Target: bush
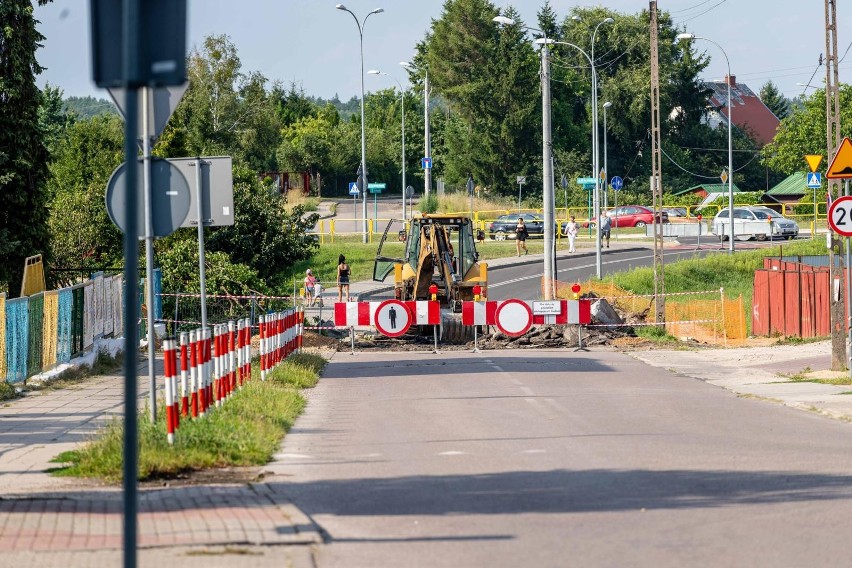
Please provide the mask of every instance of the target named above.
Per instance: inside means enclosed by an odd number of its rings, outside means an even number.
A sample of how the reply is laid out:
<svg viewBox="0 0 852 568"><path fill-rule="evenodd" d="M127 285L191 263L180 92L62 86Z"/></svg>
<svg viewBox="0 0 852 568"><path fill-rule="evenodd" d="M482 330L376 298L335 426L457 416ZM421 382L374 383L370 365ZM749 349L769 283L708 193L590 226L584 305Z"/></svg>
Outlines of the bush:
<svg viewBox="0 0 852 568"><path fill-rule="evenodd" d="M433 213L437 212L439 203L437 196L435 192L431 192L428 197L426 197L420 200L419 206L421 213Z"/></svg>

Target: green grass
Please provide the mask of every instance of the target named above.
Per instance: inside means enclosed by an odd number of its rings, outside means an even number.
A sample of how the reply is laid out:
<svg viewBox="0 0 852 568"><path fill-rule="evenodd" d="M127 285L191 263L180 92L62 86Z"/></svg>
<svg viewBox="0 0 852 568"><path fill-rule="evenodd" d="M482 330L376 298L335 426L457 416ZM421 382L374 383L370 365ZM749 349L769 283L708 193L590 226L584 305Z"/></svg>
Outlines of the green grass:
<svg viewBox="0 0 852 568"><path fill-rule="evenodd" d="M299 389L314 387L326 360L316 355L298 354L292 356L268 375L265 382L259 381L259 365L253 365L253 380L248 383L220 408L213 409L206 417L194 420L182 420L173 446L168 446L163 412L154 425L147 418L147 411L140 412L138 432L140 448L138 478L142 480L209 468L235 466L255 466L267 463L280 446L281 440L306 405ZM112 483L122 480L123 422L115 420L97 434L93 440L81 449L60 454L52 462L64 464L52 471L59 476L99 478Z"/></svg>
<svg viewBox="0 0 852 568"><path fill-rule="evenodd" d="M683 260L665 265L665 288L668 293L717 290L724 287L725 297L733 299L742 295L747 321L747 328L750 329L751 321L754 271L762 267L764 257L779 256L783 250L781 246L737 252L732 256L724 252L702 257ZM653 268L640 268L629 271L616 274L612 278L619 287L637 294L654 294ZM805 255L826 253L824 240L810 240L783 245L784 255ZM670 301L689 301L690 296L679 298L674 296Z"/></svg>
<svg viewBox="0 0 852 568"><path fill-rule="evenodd" d="M852 385L852 381L848 375L842 377L824 378L806 376L812 371L808 366L799 372L792 375L781 374L779 375L788 379L786 382L804 382L833 385Z"/></svg>
<svg viewBox="0 0 852 568"><path fill-rule="evenodd" d="M15 389L14 385L8 383L4 381L0 383L0 401L12 400L18 397L18 395Z"/></svg>
<svg viewBox="0 0 852 568"><path fill-rule="evenodd" d="M634 328L636 336L652 342L663 344L676 344L680 345L681 342L675 337L669 334L663 326L650 326L638 326Z"/></svg>

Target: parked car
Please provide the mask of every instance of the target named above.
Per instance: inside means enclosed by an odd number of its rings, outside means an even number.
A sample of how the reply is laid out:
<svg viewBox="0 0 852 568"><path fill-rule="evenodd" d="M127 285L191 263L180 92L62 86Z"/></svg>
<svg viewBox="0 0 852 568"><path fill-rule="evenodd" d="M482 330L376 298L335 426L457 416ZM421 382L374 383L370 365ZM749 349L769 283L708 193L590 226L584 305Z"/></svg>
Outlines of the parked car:
<svg viewBox="0 0 852 568"><path fill-rule="evenodd" d="M794 220L786 218L779 213L767 207L755 206L742 206L733 208L734 226L734 236L739 240L747 240L753 238L760 240L785 238L792 239L798 236L799 226ZM724 240L728 240L730 233L729 222L730 218L729 209L724 208L714 217L712 229L714 234L719 236Z"/></svg>
<svg viewBox="0 0 852 568"><path fill-rule="evenodd" d="M527 213L514 213L500 216L488 226L488 235L495 240L505 240L508 238L515 238L515 231L519 217L523 217L529 237L538 237L543 236L544 230L544 218L541 214Z"/></svg>
<svg viewBox="0 0 852 568"><path fill-rule="evenodd" d="M661 210L667 213L669 218L676 217L687 217L688 215L687 209L684 207L668 207Z"/></svg>
<svg viewBox="0 0 852 568"><path fill-rule="evenodd" d="M642 227L653 223L654 213L652 209L648 207L635 205L627 205L614 208L607 211L607 215L611 220L611 224L613 228L617 227L621 228L628 227ZM669 223L668 213L664 209L661 213L662 223ZM596 226L596 220L586 221L581 222L582 227Z"/></svg>

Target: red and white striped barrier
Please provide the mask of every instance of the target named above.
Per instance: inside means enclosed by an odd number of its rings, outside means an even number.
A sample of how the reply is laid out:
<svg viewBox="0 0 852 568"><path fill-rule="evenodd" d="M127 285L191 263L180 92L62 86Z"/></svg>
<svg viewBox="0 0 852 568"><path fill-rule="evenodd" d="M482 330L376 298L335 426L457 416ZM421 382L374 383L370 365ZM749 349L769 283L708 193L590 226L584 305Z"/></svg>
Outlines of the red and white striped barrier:
<svg viewBox="0 0 852 568"><path fill-rule="evenodd" d="M301 348L304 316L301 310L295 308L285 311L265 315L259 317L260 333L260 346L261 380L266 380L267 374L291 354Z"/></svg>
<svg viewBox="0 0 852 568"><path fill-rule="evenodd" d="M187 417L189 413L189 374L190 370L189 349L189 334L183 331L180 335L180 372L181 394L181 416Z"/></svg>
<svg viewBox="0 0 852 568"><path fill-rule="evenodd" d="M337 302L334 306L334 322L337 327L372 326L376 324L376 312L384 302L372 301L374 302ZM440 305L439 301L422 300L414 301L399 302L404 304L411 317L412 325L439 325L441 321L440 310Z"/></svg>
<svg viewBox="0 0 852 568"><path fill-rule="evenodd" d="M533 324L564 324L587 325L591 323L591 301L587 299L582 299L578 300L560 300L561 308L559 314L533 315Z"/></svg>
<svg viewBox="0 0 852 568"><path fill-rule="evenodd" d="M168 338L163 341L164 359L164 379L165 401L165 418L167 434L167 440L170 445L174 445L177 420L174 404L175 398L176 359L175 340Z"/></svg>

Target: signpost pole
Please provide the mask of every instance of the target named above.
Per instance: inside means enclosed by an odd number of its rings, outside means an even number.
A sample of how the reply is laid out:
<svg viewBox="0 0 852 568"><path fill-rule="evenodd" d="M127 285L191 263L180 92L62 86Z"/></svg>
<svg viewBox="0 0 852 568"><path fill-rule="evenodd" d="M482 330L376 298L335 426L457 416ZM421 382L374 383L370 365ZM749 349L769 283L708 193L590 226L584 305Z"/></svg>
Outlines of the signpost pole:
<svg viewBox="0 0 852 568"><path fill-rule="evenodd" d="M373 233L377 232L377 193L373 192L374 198L374 212L373 229Z"/></svg>
<svg viewBox="0 0 852 568"><path fill-rule="evenodd" d="M522 182L518 182L519 187L518 206L518 212L520 215L521 209L521 204L522 186Z"/></svg>
<svg viewBox="0 0 852 568"><path fill-rule="evenodd" d="M196 204L197 226L199 258L200 301L201 323L203 331L207 329L206 288L205 252L204 233L203 204L203 192L202 167L204 162L201 157L197 157L195 162L196 170Z"/></svg>
<svg viewBox="0 0 852 568"><path fill-rule="evenodd" d="M847 275L846 282L846 291L847 313L852 312L852 258L850 258L850 237L847 236L845 244L845 251ZM850 347L847 365L850 375L852 379L852 321L847 315L847 320L848 338ZM844 179L844 196L849 196L849 178Z"/></svg>
<svg viewBox="0 0 852 568"><path fill-rule="evenodd" d="M154 301L153 268L154 257L153 248L153 218L151 173L150 134L148 126L149 118L148 114L149 106L149 98L152 94L150 88L144 87L142 91L142 130L143 152L143 184L145 227L146 270L147 335L148 347L148 363L150 419L152 424L156 423L156 385L154 331ZM135 167L135 162L128 163L128 167ZM129 120L136 119L134 114Z"/></svg>

